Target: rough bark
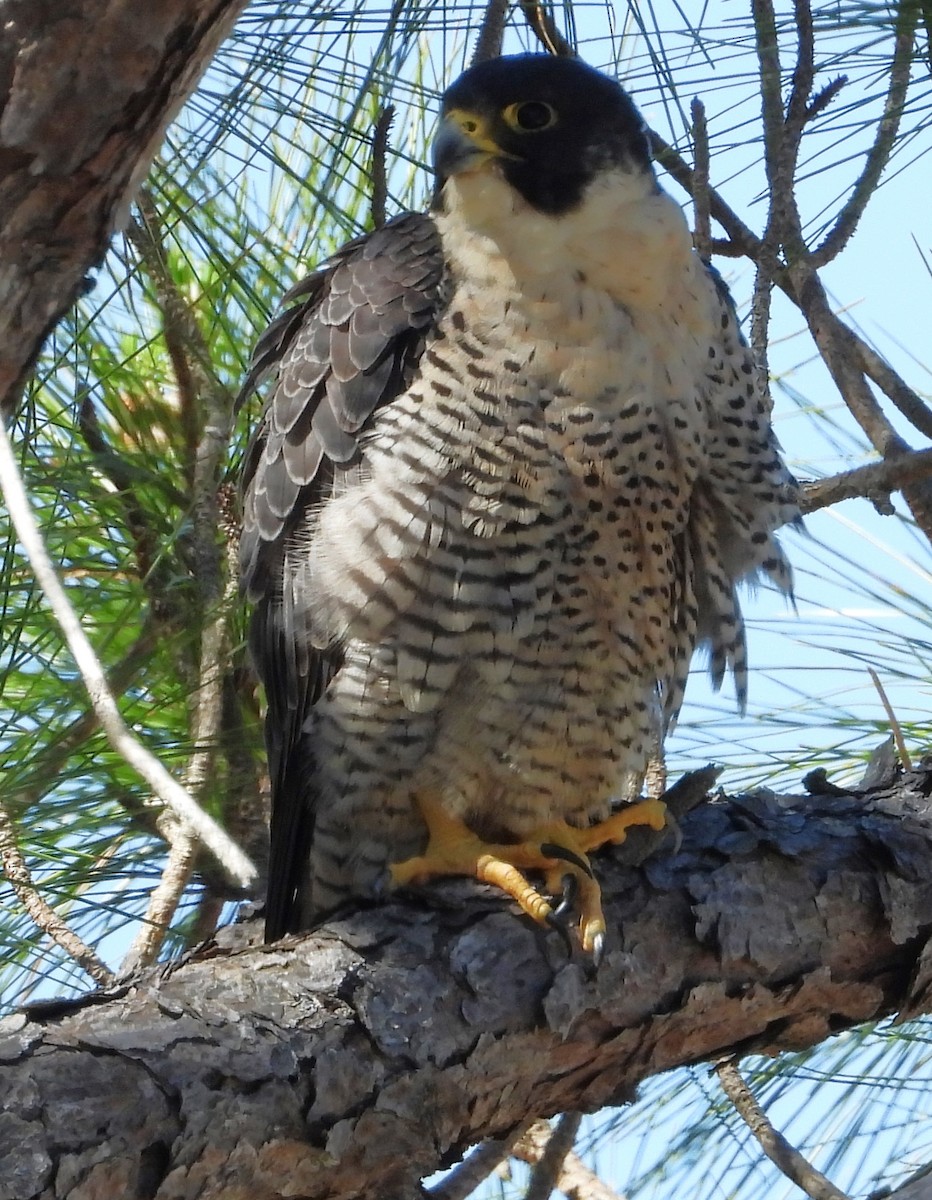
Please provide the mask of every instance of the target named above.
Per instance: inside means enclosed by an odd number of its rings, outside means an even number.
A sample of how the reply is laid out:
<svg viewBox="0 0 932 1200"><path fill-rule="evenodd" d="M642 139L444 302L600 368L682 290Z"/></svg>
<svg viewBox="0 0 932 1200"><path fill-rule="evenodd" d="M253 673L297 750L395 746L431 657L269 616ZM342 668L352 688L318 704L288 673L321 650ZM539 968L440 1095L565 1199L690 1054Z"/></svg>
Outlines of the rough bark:
<svg viewBox="0 0 932 1200"><path fill-rule="evenodd" d="M161 143L165 128L190 93L247 0L0 0L0 295L0 409L9 410L46 334L72 303L90 267L102 257L112 232L126 219L128 203Z"/></svg>
<svg viewBox="0 0 932 1200"><path fill-rule="evenodd" d="M683 820L683 846L630 866L618 851L599 859L612 933L598 974L496 896L464 882L428 888L416 899L351 914L306 937L263 948L241 927L181 964L162 969L107 999L31 1011L0 1024L0 1198L107 1197L207 1198L415 1196L419 1178L484 1137L500 1137L530 1116L622 1103L652 1073L725 1054L800 1049L852 1024L932 1008L932 771L925 768L870 794L781 797L769 793L703 802Z"/></svg>

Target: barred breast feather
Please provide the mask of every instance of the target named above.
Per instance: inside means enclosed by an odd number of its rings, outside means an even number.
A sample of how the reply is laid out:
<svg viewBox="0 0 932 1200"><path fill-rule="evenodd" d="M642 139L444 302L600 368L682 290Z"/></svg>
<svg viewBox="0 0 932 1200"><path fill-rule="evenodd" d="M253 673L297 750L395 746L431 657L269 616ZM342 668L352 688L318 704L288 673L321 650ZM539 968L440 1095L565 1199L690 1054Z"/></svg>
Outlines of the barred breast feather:
<svg viewBox="0 0 932 1200"><path fill-rule="evenodd" d="M737 583L762 571L787 592L791 576L773 532L796 515L795 485L777 453L767 400L723 285L694 255L682 215L648 177L608 172L577 211L555 218L523 208L498 175L464 176L447 184L444 209L433 216L406 214L344 248L290 294L290 306L260 341L246 389L278 370L244 467L243 585L256 605L250 647L266 688L273 802L268 936L303 927L348 896L372 894L389 863L420 852L425 834L412 797L427 791L483 835L513 840L552 819L588 825L628 798L656 737L676 717L694 650L707 644L715 683L731 669L743 704L747 662Z"/></svg>

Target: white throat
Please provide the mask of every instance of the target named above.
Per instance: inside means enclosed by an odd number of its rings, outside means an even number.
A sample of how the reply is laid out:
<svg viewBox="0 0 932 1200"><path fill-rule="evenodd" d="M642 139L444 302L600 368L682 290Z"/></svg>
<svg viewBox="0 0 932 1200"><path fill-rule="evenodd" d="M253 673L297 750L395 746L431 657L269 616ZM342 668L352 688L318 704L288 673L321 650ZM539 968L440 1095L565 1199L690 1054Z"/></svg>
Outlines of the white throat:
<svg viewBox="0 0 932 1200"><path fill-rule="evenodd" d="M650 173L616 169L596 177L578 206L570 212L556 217L537 212L508 184L496 167L451 177L444 186L445 213L437 218L448 254L466 277L479 283L481 278L528 293L569 277L604 293L633 311L664 309L670 297L700 265L693 253L689 232L681 208L659 188Z"/></svg>

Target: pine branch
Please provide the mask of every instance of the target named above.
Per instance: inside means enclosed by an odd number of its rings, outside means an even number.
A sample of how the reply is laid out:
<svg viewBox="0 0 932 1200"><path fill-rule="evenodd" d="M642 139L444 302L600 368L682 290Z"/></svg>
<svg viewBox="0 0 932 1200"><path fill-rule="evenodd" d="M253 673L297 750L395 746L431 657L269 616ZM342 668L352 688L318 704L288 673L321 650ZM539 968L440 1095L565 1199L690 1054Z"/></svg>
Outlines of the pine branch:
<svg viewBox="0 0 932 1200"><path fill-rule="evenodd" d="M39 929L45 933L103 989L114 983L114 976L92 948L52 909L34 883L17 843L14 825L4 805L0 801L0 859L4 875L26 912Z"/></svg>
<svg viewBox="0 0 932 1200"><path fill-rule="evenodd" d="M547 52L556 56L575 57L577 52L570 42L561 34L541 0L519 0L520 7L527 23Z"/></svg>
<svg viewBox="0 0 932 1200"><path fill-rule="evenodd" d="M692 130L695 165L693 173L694 199L694 246L700 257L707 263L711 260L711 216L709 200L709 186L710 152L705 107L698 98L694 98L691 103Z"/></svg>
<svg viewBox="0 0 932 1200"><path fill-rule="evenodd" d="M909 84L916 28L920 13L916 0L903 0L897 6L893 55L890 66L890 80L882 116L877 128L877 135L865 161L864 167L848 199L827 236L811 255L812 266L819 268L838 256L853 235L869 201L875 192L896 142Z"/></svg>
<svg viewBox="0 0 932 1200"><path fill-rule="evenodd" d="M79 670L96 716L113 750L143 778L161 800L190 825L232 878L243 888L248 888L256 877L256 869L214 820L195 803L187 792L133 734L125 723L108 685L104 671L58 578L47 552L20 476L13 448L6 427L0 421L0 484L14 528Z"/></svg>
<svg viewBox="0 0 932 1200"><path fill-rule="evenodd" d="M866 497L883 511L889 510L891 493L900 490L912 482L932 475L932 448L921 451L914 451L871 464L816 481L802 481L800 509L804 515L849 499Z"/></svg>
<svg viewBox="0 0 932 1200"><path fill-rule="evenodd" d="M38 1008L3 1027L0 1087L16 1137L0 1161L0 1194L38 1195L54 1176L61 1196L167 1194L185 1200L197 1197L295 1195L334 1200L380 1195L414 1200L421 1178L483 1139L506 1140L526 1119L623 1103L646 1077L685 1063L812 1046L833 1032L898 1012L932 1009L928 964L932 919L928 866L932 851L932 773L919 770L869 794L775 797L769 792L702 802L683 818L680 853L660 852L639 868L635 839L598 859L611 938L598 974L496 895L465 882L431 885L414 897L345 915L312 934L264 947L257 926L230 928L200 955L150 974L114 996ZM65 1144L56 1117L66 1096L71 1119Z"/></svg>
<svg viewBox="0 0 932 1200"><path fill-rule="evenodd" d="M583 1161L579 1156L569 1149L564 1157L555 1186L572 1200L624 1200L619 1194L603 1182ZM546 1122L538 1121L532 1124L527 1132L519 1138L512 1155L528 1163L539 1163L549 1145L553 1131Z"/></svg>
<svg viewBox="0 0 932 1200"><path fill-rule="evenodd" d="M393 105L386 105L380 111L374 126L372 136L371 192L370 214L373 228L381 228L386 223L387 217L388 186L387 179L387 160L391 127L395 116L395 109Z"/></svg>
<svg viewBox="0 0 932 1200"><path fill-rule="evenodd" d="M510 0L488 0L471 60L473 65L501 56Z"/></svg>
<svg viewBox="0 0 932 1200"><path fill-rule="evenodd" d="M848 1200L847 1196L832 1184L830 1180L812 1166L770 1122L745 1083L733 1061L718 1063L715 1070L723 1089L757 1140L764 1152L784 1174L813 1200Z"/></svg>

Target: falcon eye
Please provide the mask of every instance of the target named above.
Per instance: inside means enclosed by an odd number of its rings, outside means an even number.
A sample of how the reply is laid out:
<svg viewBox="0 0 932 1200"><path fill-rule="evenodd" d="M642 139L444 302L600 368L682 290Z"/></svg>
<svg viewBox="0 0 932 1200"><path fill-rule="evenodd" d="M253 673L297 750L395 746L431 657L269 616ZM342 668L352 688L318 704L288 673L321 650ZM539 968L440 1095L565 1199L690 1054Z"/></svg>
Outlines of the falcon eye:
<svg viewBox="0 0 932 1200"><path fill-rule="evenodd" d="M503 118L512 129L525 132L535 132L542 131L551 127L556 123L558 114L552 106L542 101L530 101L509 105L503 112Z"/></svg>

